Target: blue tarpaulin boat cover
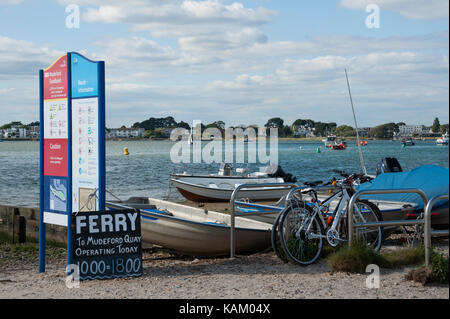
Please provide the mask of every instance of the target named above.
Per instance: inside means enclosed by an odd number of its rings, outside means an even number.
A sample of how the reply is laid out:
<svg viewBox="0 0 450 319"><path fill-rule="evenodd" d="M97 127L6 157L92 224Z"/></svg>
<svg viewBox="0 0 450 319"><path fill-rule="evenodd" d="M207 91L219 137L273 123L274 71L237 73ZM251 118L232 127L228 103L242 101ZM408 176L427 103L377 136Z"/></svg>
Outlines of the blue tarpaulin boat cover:
<svg viewBox="0 0 450 319"><path fill-rule="evenodd" d="M365 183L359 186L358 190L394 189L414 188L421 189L426 195L429 200L438 195L449 195L449 169L435 165L425 165L407 172L387 173L381 174L370 183ZM423 210L424 204L420 196L416 194L405 193L407 194L396 194L366 195L361 197L367 199L385 200L405 202L415 203L419 205L417 208ZM436 209L448 207L448 201L438 201L434 207Z"/></svg>

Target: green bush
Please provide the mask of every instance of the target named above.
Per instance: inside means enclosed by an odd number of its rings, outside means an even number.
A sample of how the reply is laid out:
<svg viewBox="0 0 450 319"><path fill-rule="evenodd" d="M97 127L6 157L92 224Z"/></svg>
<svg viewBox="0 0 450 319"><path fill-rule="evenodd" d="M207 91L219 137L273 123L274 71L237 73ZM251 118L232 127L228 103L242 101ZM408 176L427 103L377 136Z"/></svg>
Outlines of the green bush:
<svg viewBox="0 0 450 319"><path fill-rule="evenodd" d="M441 283L449 283L449 257L441 253L437 253L433 251L431 256L431 260L430 267L432 271L435 278Z"/></svg>

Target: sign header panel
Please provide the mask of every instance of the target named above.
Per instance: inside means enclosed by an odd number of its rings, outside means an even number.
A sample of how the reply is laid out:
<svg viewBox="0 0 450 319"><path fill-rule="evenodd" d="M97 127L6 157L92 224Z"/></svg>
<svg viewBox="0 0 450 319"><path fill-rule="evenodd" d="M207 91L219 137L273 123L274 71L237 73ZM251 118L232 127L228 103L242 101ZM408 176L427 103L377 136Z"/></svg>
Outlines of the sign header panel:
<svg viewBox="0 0 450 319"><path fill-rule="evenodd" d="M65 54L59 58L50 66L46 70L45 68L43 77L44 85L44 100L58 99L62 99L67 98L68 94L67 86L68 82L67 75L67 55Z"/></svg>
<svg viewBox="0 0 450 319"><path fill-rule="evenodd" d="M105 129L104 116L104 63L92 61L76 53L70 53L71 73L71 95L72 139L72 212L91 210L89 211L105 209L103 203L104 194L104 149L104 134Z"/></svg>
<svg viewBox="0 0 450 319"><path fill-rule="evenodd" d="M76 53L71 53L71 65L72 79L71 84L72 94L72 98L78 98L98 96L99 95L98 70L98 63L91 61L80 55Z"/></svg>

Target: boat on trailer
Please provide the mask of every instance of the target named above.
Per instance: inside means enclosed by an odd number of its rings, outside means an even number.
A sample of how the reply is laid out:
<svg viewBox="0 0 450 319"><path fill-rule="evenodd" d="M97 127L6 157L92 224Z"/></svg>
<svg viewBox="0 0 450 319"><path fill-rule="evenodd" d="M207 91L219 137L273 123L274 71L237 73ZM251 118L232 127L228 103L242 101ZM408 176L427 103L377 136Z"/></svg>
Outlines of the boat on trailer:
<svg viewBox="0 0 450 319"><path fill-rule="evenodd" d="M184 254L198 256L225 256L230 254L230 215L156 199L143 197L133 197L125 201L109 201L105 204L109 210L134 208L139 210L141 214L141 228L143 247L158 246ZM236 216L235 220L236 254L250 254L266 250L271 246L270 236L272 225L267 223Z"/></svg>

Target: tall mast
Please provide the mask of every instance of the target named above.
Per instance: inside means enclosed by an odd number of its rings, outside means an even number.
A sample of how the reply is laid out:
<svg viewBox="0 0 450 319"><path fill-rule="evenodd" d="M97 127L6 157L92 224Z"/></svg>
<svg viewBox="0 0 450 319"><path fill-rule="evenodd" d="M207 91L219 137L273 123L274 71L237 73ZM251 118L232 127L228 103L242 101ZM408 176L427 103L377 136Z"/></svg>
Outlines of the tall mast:
<svg viewBox="0 0 450 319"><path fill-rule="evenodd" d="M358 125L357 124L356 117L354 109L353 101L350 88L347 71L345 68L345 71L347 83L349 95L352 109L354 120L356 130L357 142L358 147L359 151L361 166L362 170L365 175L367 175L367 171L366 169L363 155L360 141Z"/></svg>

